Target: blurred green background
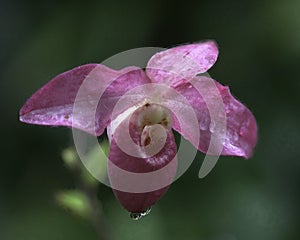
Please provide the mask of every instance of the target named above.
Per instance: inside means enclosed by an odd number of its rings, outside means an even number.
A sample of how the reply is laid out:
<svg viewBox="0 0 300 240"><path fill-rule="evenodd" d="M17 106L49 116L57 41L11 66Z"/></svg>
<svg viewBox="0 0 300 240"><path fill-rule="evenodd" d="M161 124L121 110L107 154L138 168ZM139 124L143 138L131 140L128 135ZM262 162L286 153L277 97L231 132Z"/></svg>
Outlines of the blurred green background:
<svg viewBox="0 0 300 240"><path fill-rule="evenodd" d="M18 111L27 98L36 90L57 74L76 66L92 62L100 62L121 51L139 47L165 47L208 39L215 39L219 45L220 51L219 61L208 73L223 84L230 86L232 93L252 110L257 119L259 127L259 141L253 157L249 160L232 157L221 157L213 171L204 179L199 180L197 176L204 154L198 154L190 169L176 182L152 210L151 214L140 221L132 221L116 200L109 188L100 185L98 197L102 204L102 211L113 239L174 239L205 240L300 239L299 207L300 159L299 69L300 59L300 1L296 0L213 1L81 1L30 1L2 0L0 4L0 38L1 132L0 203L0 240L61 239L98 239L95 229L88 221L73 215L58 207L54 200L54 194L61 189L75 189L75 180L61 159L61 151L73 144L70 129L24 125L18 121Z"/></svg>

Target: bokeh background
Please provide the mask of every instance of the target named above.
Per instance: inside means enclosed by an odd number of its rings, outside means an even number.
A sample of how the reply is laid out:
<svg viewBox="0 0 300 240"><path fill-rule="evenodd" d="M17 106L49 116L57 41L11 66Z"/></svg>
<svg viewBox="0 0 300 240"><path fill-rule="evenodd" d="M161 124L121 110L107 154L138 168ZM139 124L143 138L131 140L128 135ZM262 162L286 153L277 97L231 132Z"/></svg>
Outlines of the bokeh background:
<svg viewBox="0 0 300 240"><path fill-rule="evenodd" d="M62 160L61 151L73 144L70 129L24 125L18 121L18 111L27 98L36 90L57 74L82 64L102 61L118 52L139 47L166 47L208 39L216 39L220 49L219 61L208 73L223 84L229 85L234 95L248 106L256 116L259 128L259 141L253 157L248 161L234 157L221 157L213 171L204 179L198 179L197 174L203 159L203 154L198 154L190 169L176 182L152 210L151 214L140 221L132 221L115 199L110 189L104 186L98 187L98 198L102 205L102 215L107 221L106 227L113 239L154 239L253 240L300 239L299 207L300 159L299 69L300 65L300 1L296 0L211 1L147 1L30 1L2 0L0 4L0 54L1 156L0 179L0 240L61 239L99 239L96 229L89 221L59 207L52 196L61 189L75 189L76 180Z"/></svg>

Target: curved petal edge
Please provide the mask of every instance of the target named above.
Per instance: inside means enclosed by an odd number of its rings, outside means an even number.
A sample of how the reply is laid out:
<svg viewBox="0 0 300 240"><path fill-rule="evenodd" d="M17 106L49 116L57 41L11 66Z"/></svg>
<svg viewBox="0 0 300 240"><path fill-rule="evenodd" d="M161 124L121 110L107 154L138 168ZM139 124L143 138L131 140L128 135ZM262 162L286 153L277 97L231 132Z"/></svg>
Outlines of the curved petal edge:
<svg viewBox="0 0 300 240"><path fill-rule="evenodd" d="M207 77L198 76L193 79L191 83L184 81L177 85L175 89L186 98L189 103L193 108L198 119L200 136L199 145L195 144L191 138L195 129L189 128L184 133L174 115L173 128L188 140L199 150L204 153L207 153L213 132L216 127L210 115L210 112L207 106L215 106L217 103L217 99L221 97L223 103L226 120L226 125L224 131L226 131L225 138L219 140L223 147L221 155L240 156L246 158L251 157L257 141L257 126L255 118L249 109L239 101L233 97L229 90L229 88ZM207 81L213 81L215 86L216 91L212 91L208 86ZM202 91L207 92L209 97L204 100L204 98L196 88L196 87ZM190 123L187 122L184 124L188 125Z"/></svg>

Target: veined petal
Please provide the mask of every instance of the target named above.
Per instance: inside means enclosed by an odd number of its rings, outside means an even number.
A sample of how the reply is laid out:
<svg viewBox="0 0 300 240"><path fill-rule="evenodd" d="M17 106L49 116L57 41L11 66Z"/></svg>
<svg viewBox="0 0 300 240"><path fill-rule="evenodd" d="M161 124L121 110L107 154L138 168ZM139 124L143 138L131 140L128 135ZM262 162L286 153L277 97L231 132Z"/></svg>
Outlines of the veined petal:
<svg viewBox="0 0 300 240"><path fill-rule="evenodd" d="M152 134L158 134L157 138L150 133L150 142L146 141L139 126L132 120L132 116L130 116L118 125L110 139L110 149L108 165L108 175L114 192L121 205L130 212L137 213L141 213L153 205L167 190L174 179L177 169L176 146L173 134L171 129L166 129L162 126L152 125L146 126L142 132L154 130ZM153 155L149 155L144 145L151 144L151 142L160 142L159 137L166 134L165 142L162 142L163 146L161 147L159 152ZM123 137L125 129L129 129L132 142L140 149L131 154L122 150L122 145L128 145L128 138ZM156 132L158 130L162 132Z"/></svg>
<svg viewBox="0 0 300 240"><path fill-rule="evenodd" d="M198 119L199 125L200 138L198 147L190 137L195 129L188 128L184 131L182 131L175 117L173 123L173 128L190 141L199 150L205 153L208 151L209 145L213 134L217 134L216 138L218 142L224 146L220 154L225 155L240 156L248 159L251 156L257 141L257 128L256 121L250 110L244 105L232 96L228 87L223 86L219 83L207 77L199 76L192 79L191 83L184 81L177 85L175 89L186 98L189 103L193 108ZM220 121L224 121L223 126L220 126ZM214 155L214 151L208 154ZM223 103L217 102L221 99ZM224 138L220 139L223 133ZM215 116L210 115L215 113ZM187 121L185 124L189 124Z"/></svg>
<svg viewBox="0 0 300 240"><path fill-rule="evenodd" d="M57 76L31 96L20 110L20 120L24 122L32 124L74 127L94 135L101 135L107 125L110 121L111 113L115 104L122 95L131 88L141 84L149 82L149 80L141 69L134 67L128 67L118 71L109 68L100 64L89 64L80 66L63 73Z"/></svg>
<svg viewBox="0 0 300 240"><path fill-rule="evenodd" d="M217 59L218 55L218 49L216 43L212 41L203 42L194 44L184 45L172 48L155 54L149 61L147 65L146 72L152 81L152 82L165 83L170 86L183 79L187 80L191 79L198 74L205 72L214 65Z"/></svg>

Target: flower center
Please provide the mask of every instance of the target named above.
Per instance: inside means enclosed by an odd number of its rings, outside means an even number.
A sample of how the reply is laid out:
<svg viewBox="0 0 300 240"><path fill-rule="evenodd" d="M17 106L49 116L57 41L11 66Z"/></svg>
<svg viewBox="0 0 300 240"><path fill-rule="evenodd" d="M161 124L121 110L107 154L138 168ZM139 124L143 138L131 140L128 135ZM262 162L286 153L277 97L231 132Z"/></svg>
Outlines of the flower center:
<svg viewBox="0 0 300 240"><path fill-rule="evenodd" d="M171 116L169 110L161 105L155 104L145 103L141 108L137 110L137 125L141 133L141 146L148 146L152 141L152 144L158 144L160 145L165 143L166 137L166 130L171 128Z"/></svg>
<svg viewBox="0 0 300 240"><path fill-rule="evenodd" d="M145 126L148 126L158 124L162 125L164 128L169 129L171 126L171 118L170 111L166 108L160 105L156 104L146 103L141 108L136 111L138 111L137 120L137 124L140 129L144 129Z"/></svg>

